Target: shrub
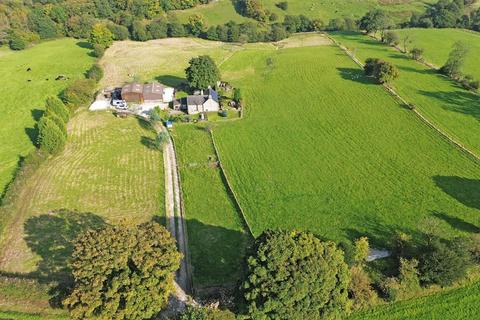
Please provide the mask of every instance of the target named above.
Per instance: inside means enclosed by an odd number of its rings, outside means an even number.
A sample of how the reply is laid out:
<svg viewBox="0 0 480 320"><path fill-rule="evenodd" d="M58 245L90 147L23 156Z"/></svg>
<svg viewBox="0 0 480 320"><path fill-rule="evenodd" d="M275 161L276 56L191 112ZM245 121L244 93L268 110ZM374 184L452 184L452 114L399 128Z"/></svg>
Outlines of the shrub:
<svg viewBox="0 0 480 320"><path fill-rule="evenodd" d="M38 140L38 145L40 149L45 151L51 154L57 154L63 150L66 142L66 136L53 120L48 117L42 117L38 124L39 131Z"/></svg>
<svg viewBox="0 0 480 320"><path fill-rule="evenodd" d="M49 96L46 100L46 116L55 115L59 117L63 122L64 124L67 123L70 117L70 114L68 110L63 103L58 97L54 96Z"/></svg>
<svg viewBox="0 0 480 320"><path fill-rule="evenodd" d="M372 287L370 279L361 266L355 266L351 268L351 281L348 288L349 296L352 301L354 309L358 309L367 308L374 305L378 301L378 297L375 291Z"/></svg>
<svg viewBox="0 0 480 320"><path fill-rule="evenodd" d="M423 60L423 56L424 50L416 47L411 50L411 55L414 60L419 61Z"/></svg>
<svg viewBox="0 0 480 320"><path fill-rule="evenodd" d="M369 245L368 238L366 237L361 237L355 241L354 260L355 264L359 265L363 265L366 261L367 258L369 254Z"/></svg>
<svg viewBox="0 0 480 320"><path fill-rule="evenodd" d="M392 31L386 31L383 38L384 42L390 45L395 46L399 44L400 42L400 38L398 34L396 32Z"/></svg>
<svg viewBox="0 0 480 320"><path fill-rule="evenodd" d="M119 41L128 39L129 35L129 33L128 29L124 26L119 25L112 23L111 23L107 25L108 29L111 31L114 40L119 40Z"/></svg>
<svg viewBox="0 0 480 320"><path fill-rule="evenodd" d="M455 281L462 278L466 275L466 272L471 263L471 258L467 247L458 245L459 244L458 240L446 244L435 238L422 249L423 253L420 257L420 264L421 280L427 284L437 284L442 286L446 286L451 284Z"/></svg>
<svg viewBox="0 0 480 320"><path fill-rule="evenodd" d="M233 99L236 103L240 103L242 100L242 94L241 89L237 88L234 88L233 95Z"/></svg>
<svg viewBox="0 0 480 320"><path fill-rule="evenodd" d="M307 232L285 231L266 231L256 241L254 254L248 258L248 277L243 286L250 316L254 319L327 319L340 318L349 308L348 294L347 290L350 277L348 268L344 261L343 253L333 242L322 242L312 234Z"/></svg>
<svg viewBox="0 0 480 320"><path fill-rule="evenodd" d="M75 81L71 84L63 91L62 96L63 101L67 104L74 110L79 107L83 105L88 103L92 99L95 87L95 82L90 79L81 79Z"/></svg>
<svg viewBox="0 0 480 320"><path fill-rule="evenodd" d="M285 11L288 10L288 2L286 1L281 1L283 2L276 3L276 6L281 9Z"/></svg>
<svg viewBox="0 0 480 320"><path fill-rule="evenodd" d="M389 301L395 301L407 299L412 297L416 295L420 290L420 283L418 275L419 274L417 269L418 261L414 259L409 260L401 258L400 261L399 274L399 278L387 278L381 285L382 290Z"/></svg>
<svg viewBox="0 0 480 320"><path fill-rule="evenodd" d="M103 57L105 50L105 49L102 45L96 44L94 46L93 44L93 49L92 54L93 56L99 58Z"/></svg>
<svg viewBox="0 0 480 320"><path fill-rule="evenodd" d="M54 114L49 114L49 115L45 117L47 118L54 122L56 125L60 130L66 139L67 137L67 130L66 123L58 116Z"/></svg>
<svg viewBox="0 0 480 320"><path fill-rule="evenodd" d="M159 312L167 305L169 296L174 289L173 277L175 272L179 267L181 256L171 235L164 227L154 222L148 222L132 228L121 226L107 226L100 230L90 230L81 235L76 241L71 266L75 284L71 294L64 302L70 311L70 318L75 319L126 319L133 320L148 319Z"/></svg>
<svg viewBox="0 0 480 320"><path fill-rule="evenodd" d="M12 33L9 38L10 38L8 43L11 50L24 50L27 46L27 42L19 35L15 33Z"/></svg>
<svg viewBox="0 0 480 320"><path fill-rule="evenodd" d="M96 82L100 81L103 76L104 75L103 70L100 65L96 64L95 64L87 71L86 75L88 79L91 79L96 81Z"/></svg>

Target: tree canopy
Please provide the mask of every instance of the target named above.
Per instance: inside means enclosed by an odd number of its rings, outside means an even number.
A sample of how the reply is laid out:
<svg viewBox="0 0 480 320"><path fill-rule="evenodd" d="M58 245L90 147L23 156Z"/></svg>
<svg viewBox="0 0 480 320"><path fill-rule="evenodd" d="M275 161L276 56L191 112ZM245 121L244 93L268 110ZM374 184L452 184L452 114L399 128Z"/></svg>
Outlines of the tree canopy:
<svg viewBox="0 0 480 320"><path fill-rule="evenodd" d="M332 242L322 242L312 234L307 232L285 231L267 231L257 239L255 253L248 258L248 277L243 286L248 307L249 314L255 319L337 319L349 309L349 303L347 290L350 279L348 267L344 261L343 252Z"/></svg>
<svg viewBox="0 0 480 320"><path fill-rule="evenodd" d="M213 60L210 56L205 55L190 59L189 66L186 70L186 76L189 86L194 89L207 89L210 85L211 87L215 86L217 81L220 80L220 72L218 68Z"/></svg>
<svg viewBox="0 0 480 320"><path fill-rule="evenodd" d="M174 272L179 268L181 255L177 250L175 241L167 230L162 226L154 222L149 222L133 228L122 226L108 226L99 230L90 230L80 236L76 241L71 266L75 283L72 293L64 302L68 308L72 319L121 319L130 320L150 318L167 305L168 296L174 290L173 281Z"/></svg>

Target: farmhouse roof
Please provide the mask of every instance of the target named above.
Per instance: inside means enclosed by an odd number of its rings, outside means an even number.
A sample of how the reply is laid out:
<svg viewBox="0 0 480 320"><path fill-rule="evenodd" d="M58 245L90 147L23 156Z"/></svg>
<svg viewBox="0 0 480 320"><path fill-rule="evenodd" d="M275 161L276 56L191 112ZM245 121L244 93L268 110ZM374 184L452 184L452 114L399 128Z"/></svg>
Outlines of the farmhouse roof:
<svg viewBox="0 0 480 320"><path fill-rule="evenodd" d="M218 94L216 91L212 89L208 89L206 93L206 95L191 95L187 96L187 105L202 105L210 98L219 103Z"/></svg>
<svg viewBox="0 0 480 320"><path fill-rule="evenodd" d="M142 93L143 91L143 85L138 83L131 83L124 85L122 88L122 93Z"/></svg>
<svg viewBox="0 0 480 320"><path fill-rule="evenodd" d="M147 100L153 100L160 99L162 98L165 87L161 84L156 82L154 82L143 85L143 91L144 99Z"/></svg>

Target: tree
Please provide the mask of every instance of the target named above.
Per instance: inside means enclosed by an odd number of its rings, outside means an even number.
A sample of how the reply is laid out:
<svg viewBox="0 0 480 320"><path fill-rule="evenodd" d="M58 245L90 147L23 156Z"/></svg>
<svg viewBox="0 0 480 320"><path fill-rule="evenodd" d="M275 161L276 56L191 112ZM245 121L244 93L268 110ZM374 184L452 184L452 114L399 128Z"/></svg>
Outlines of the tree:
<svg viewBox="0 0 480 320"><path fill-rule="evenodd" d="M177 22L172 22L168 24L168 27L167 32L169 37L184 37L185 35L185 29L183 25L181 23Z"/></svg>
<svg viewBox="0 0 480 320"><path fill-rule="evenodd" d="M114 41L115 40L119 40L119 41L128 39L129 35L129 32L127 27L119 25L113 23L109 23L107 26L112 33Z"/></svg>
<svg viewBox="0 0 480 320"><path fill-rule="evenodd" d="M155 139L154 145L157 150L162 150L163 146L168 142L169 138L169 136L167 132L161 132L159 133L158 133Z"/></svg>
<svg viewBox="0 0 480 320"><path fill-rule="evenodd" d="M94 57L100 58L104 55L105 51L105 49L102 45L96 44L94 46L93 44L93 49L92 53Z"/></svg>
<svg viewBox="0 0 480 320"><path fill-rule="evenodd" d="M63 91L62 96L62 100L70 107L76 108L87 103L91 100L93 96L93 92L95 88L95 81L90 79L80 79L75 81L71 84Z"/></svg>
<svg viewBox="0 0 480 320"><path fill-rule="evenodd" d="M466 57L469 51L469 47L465 42L457 41L453 46L452 50L449 55L448 59L444 66L440 70L440 72L450 77L454 78L458 78L461 74L461 70L463 66Z"/></svg>
<svg viewBox="0 0 480 320"><path fill-rule="evenodd" d="M369 254L369 242L367 237L361 237L355 241L354 258L354 260L355 264L359 265L363 265L366 261L367 258Z"/></svg>
<svg viewBox="0 0 480 320"><path fill-rule="evenodd" d="M45 115L48 116L52 114L56 115L57 116L62 120L64 124L67 123L70 117L70 114L68 110L65 106L64 104L58 97L54 96L48 96L46 100L46 110Z"/></svg>
<svg viewBox="0 0 480 320"><path fill-rule="evenodd" d="M206 27L203 16L202 16L198 14L194 14L194 15L189 16L188 20L187 27L188 30L191 35L198 36L204 32Z"/></svg>
<svg viewBox="0 0 480 320"><path fill-rule="evenodd" d="M186 77L190 88L199 89L205 89L209 87L209 86L213 87L220 78L220 71L211 57L204 55L191 59L189 63L189 67L185 69L186 73Z"/></svg>
<svg viewBox="0 0 480 320"><path fill-rule="evenodd" d="M392 81L397 78L398 78L399 74L398 69L394 65L389 62L380 59L374 58L367 58L364 68L365 75L373 77L381 84L388 83Z"/></svg>
<svg viewBox="0 0 480 320"><path fill-rule="evenodd" d="M411 55L414 60L419 61L423 60L423 57L424 49L416 47L415 47L410 51Z"/></svg>
<svg viewBox="0 0 480 320"><path fill-rule="evenodd" d="M243 286L250 316L254 319L339 319L349 308L348 294L347 290L350 279L348 267L344 261L343 253L333 242L322 242L312 234L307 232L285 231L266 231L256 241L254 254L248 258L248 277Z"/></svg>
<svg viewBox="0 0 480 320"><path fill-rule="evenodd" d="M102 78L104 74L103 70L99 64L95 64L88 70L87 71L86 75L88 79L96 80L94 81L98 82Z"/></svg>
<svg viewBox="0 0 480 320"><path fill-rule="evenodd" d="M400 43L400 39L399 34L393 31L386 31L384 34L384 42L390 45L395 46L399 44Z"/></svg>
<svg viewBox="0 0 480 320"><path fill-rule="evenodd" d="M131 38L136 41L145 41L149 40L149 36L145 25L142 21L136 20L134 20L130 28Z"/></svg>
<svg viewBox="0 0 480 320"><path fill-rule="evenodd" d="M37 143L41 150L43 150L51 154L57 154L63 150L66 142L66 137L64 133L57 125L54 120L53 120L48 117L42 117L38 123L39 135L38 133Z"/></svg>
<svg viewBox="0 0 480 320"><path fill-rule="evenodd" d="M394 25L389 15L385 11L378 9L370 11L363 17L361 19L359 23L359 27L364 30L368 33L375 33L378 31L382 31L382 42L384 35L384 30L391 28Z"/></svg>
<svg viewBox="0 0 480 320"><path fill-rule="evenodd" d="M105 48L108 48L113 42L113 35L109 28L108 28L106 24L102 23L96 23L93 27L91 32L90 35L90 40L89 40L92 45L100 45Z"/></svg>
<svg viewBox="0 0 480 320"><path fill-rule="evenodd" d="M235 320L235 316L232 312L223 310L213 309L202 307L187 306L186 308L179 317L179 320Z"/></svg>
<svg viewBox="0 0 480 320"><path fill-rule="evenodd" d="M125 226L108 226L98 230L91 230L84 233L76 240L71 265L72 272L75 282L71 295L64 302L70 311L71 319L120 319L131 320L151 318L155 314L162 310L167 304L169 294L174 290L173 278L175 272L179 267L181 255L177 250L175 242L170 233L162 226L154 222L149 222L135 227L129 228Z"/></svg>
<svg viewBox="0 0 480 320"><path fill-rule="evenodd" d="M437 238L435 238L424 247L420 259L420 266L421 280L427 284L438 284L442 286L450 285L455 281L465 276L467 270L471 262L471 258L467 251L468 249L457 246L455 242L450 242L448 245L442 242Z"/></svg>
<svg viewBox="0 0 480 320"><path fill-rule="evenodd" d="M167 36L167 24L164 20L160 19L150 23L147 27L147 29L150 34L152 39L159 39L166 38Z"/></svg>
<svg viewBox="0 0 480 320"><path fill-rule="evenodd" d="M355 266L351 268L351 281L348 288L349 296L353 303L353 309L360 309L369 307L373 305L377 302L378 298L377 294L371 285L371 281L367 274L361 266Z"/></svg>

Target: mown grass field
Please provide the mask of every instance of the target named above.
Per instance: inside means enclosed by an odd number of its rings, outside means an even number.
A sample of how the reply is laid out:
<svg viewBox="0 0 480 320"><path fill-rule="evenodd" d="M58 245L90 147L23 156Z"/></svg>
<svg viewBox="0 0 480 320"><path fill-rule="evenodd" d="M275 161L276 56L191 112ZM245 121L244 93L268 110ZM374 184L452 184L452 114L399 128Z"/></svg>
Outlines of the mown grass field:
<svg viewBox="0 0 480 320"><path fill-rule="evenodd" d="M189 246L193 268L194 284L196 288L212 286L233 286L241 278L242 270L241 266L244 262L245 249L250 236L244 226L239 213L232 198L229 194L224 183L209 133L202 127L194 125L180 125L175 127L173 133L176 143L177 154L179 162L186 215Z"/></svg>
<svg viewBox="0 0 480 320"><path fill-rule="evenodd" d="M243 51L237 53L222 65L223 77L243 90L248 106L245 120L222 125L215 131L224 165L256 236L267 228L308 229L321 236L339 241L367 235L375 246L386 247L393 232L400 229L416 235L426 217L437 217L445 230L445 236L477 230L479 224L480 203L474 199L480 188L480 167L418 120L413 113L401 106L380 87L364 77L362 70L337 48L332 46L267 51Z"/></svg>
<svg viewBox="0 0 480 320"><path fill-rule="evenodd" d="M282 22L285 15L298 15L302 14L312 18L320 18L327 24L330 19L342 17L359 18L369 10L376 8L381 8L393 13L394 18L399 19L408 19L412 11L423 12L426 8L428 4L435 3L435 0L392 1L362 0L293 0L287 1L289 5L286 11L279 9L276 4L282 1L274 0L262 0L265 7L279 16L279 21ZM208 25L215 25L222 24L231 20L236 22L253 21L238 14L234 7L232 0L218 0L211 3L186 10L176 11L176 14L180 21L184 22L188 21L188 17L194 14L201 14L204 18Z"/></svg>
<svg viewBox="0 0 480 320"><path fill-rule="evenodd" d="M480 312L480 306L478 303L480 296L480 282L463 288L451 290L433 295L401 302L389 305L380 306L371 310L354 314L347 319L352 320L371 320L369 319L395 320L412 319L421 320L442 319L446 320L469 319L477 319Z"/></svg>
<svg viewBox="0 0 480 320"><path fill-rule="evenodd" d="M2 239L2 247L0 251L0 270L8 272L45 272L46 277L62 268L67 260L69 242L85 228L95 227L105 223L120 223L137 224L162 215L164 211L164 195L163 160L162 153L148 148L149 142L155 137L155 133L144 126L135 118L119 119L108 113L91 113L84 111L75 116L69 124L69 140L64 152L57 156L46 161L28 181L10 210L14 212L14 216L9 221Z"/></svg>
<svg viewBox="0 0 480 320"><path fill-rule="evenodd" d="M456 41L460 41L466 43L469 48L469 52L466 58L463 72L474 76L475 78L480 79L480 63L478 63L478 58L480 54L480 33L466 31L459 29L401 29L396 31L402 38L406 35L409 35L412 40L412 44L408 47L412 48L416 46L425 49L424 58L429 62L440 68L445 63L452 48Z"/></svg>
<svg viewBox="0 0 480 320"><path fill-rule="evenodd" d="M0 95L2 99L0 106L0 142L1 146L0 151L0 196L5 187L12 179L20 157L25 155L34 148L32 141L35 137L34 125L44 107L44 101L47 95L57 95L73 80L83 77L83 74L95 60L88 55L90 50L78 45L79 41L74 39L60 39L41 43L24 51L14 52L3 48L0 53L0 73L4 76L0 88ZM71 79L67 81L54 81L58 75L65 75ZM28 67L32 70L27 72Z"/></svg>
<svg viewBox="0 0 480 320"><path fill-rule="evenodd" d="M391 84L402 97L416 106L419 111L426 116L442 129L476 154L480 156L480 128L479 124L480 116L480 101L477 95L465 90L455 83L440 75L436 71L410 59L405 55L388 46L382 44L374 39L355 33L334 33L333 37L351 50L355 50L355 54L362 62L371 57L381 58L391 62L397 66L400 72L400 77Z"/></svg>

